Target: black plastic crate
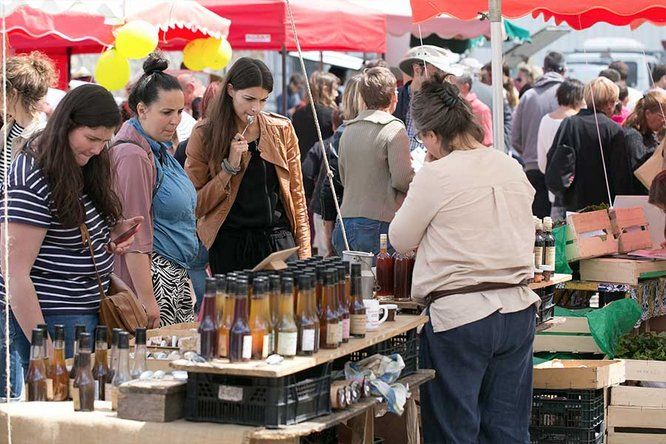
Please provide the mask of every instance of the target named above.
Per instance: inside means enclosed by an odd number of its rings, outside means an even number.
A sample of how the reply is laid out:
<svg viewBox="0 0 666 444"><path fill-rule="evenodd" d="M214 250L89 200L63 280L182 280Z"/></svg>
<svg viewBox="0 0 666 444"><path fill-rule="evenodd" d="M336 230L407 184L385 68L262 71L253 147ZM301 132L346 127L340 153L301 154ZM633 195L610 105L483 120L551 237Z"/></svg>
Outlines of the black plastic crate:
<svg viewBox="0 0 666 444"><path fill-rule="evenodd" d="M585 429L591 429L604 422L604 400L603 389L595 390L549 390L533 389L531 427L551 427Z"/></svg>
<svg viewBox="0 0 666 444"><path fill-rule="evenodd" d="M605 433L604 422L596 427L591 429L574 429L551 427L530 427L530 439L532 444L603 444Z"/></svg>
<svg viewBox="0 0 666 444"><path fill-rule="evenodd" d="M191 421L227 423L262 426L273 428L284 425L296 424L331 412L330 394L331 366L327 363L295 374L277 378L224 375L188 372L185 418Z"/></svg>
<svg viewBox="0 0 666 444"><path fill-rule="evenodd" d="M333 369L340 370L344 368L344 364L348 361L356 362L366 358L375 354L379 354L387 356L397 353L402 356L405 366L401 373L401 377L413 374L418 370L418 348L419 338L415 329L413 329L366 348L337 359L334 362Z"/></svg>

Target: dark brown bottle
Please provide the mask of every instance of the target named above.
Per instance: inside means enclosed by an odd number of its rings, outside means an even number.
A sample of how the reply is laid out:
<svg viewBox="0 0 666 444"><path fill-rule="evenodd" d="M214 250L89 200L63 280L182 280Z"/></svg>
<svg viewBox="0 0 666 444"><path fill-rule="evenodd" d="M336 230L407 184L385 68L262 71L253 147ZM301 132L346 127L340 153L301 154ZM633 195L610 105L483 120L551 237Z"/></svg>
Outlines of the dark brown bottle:
<svg viewBox="0 0 666 444"><path fill-rule="evenodd" d="M252 349L252 338L248 322L248 294L249 290L247 281L243 278L237 280L236 285L235 298L234 317L230 332L229 347L228 357L231 362L246 362L251 359Z"/></svg>
<svg viewBox="0 0 666 444"><path fill-rule="evenodd" d="M348 297L346 283L346 275L345 271L346 267L343 263L336 266L338 277L338 282L337 286L338 296L338 308L339 318L342 324L342 330L341 337L343 343L347 343L350 338L350 314L348 304Z"/></svg>
<svg viewBox="0 0 666 444"><path fill-rule="evenodd" d="M95 358L92 370L93 378L95 382L95 399L104 401L106 398L106 391L105 389L109 372L108 359L108 330L106 326L102 325L98 325L96 329Z"/></svg>
<svg viewBox="0 0 666 444"><path fill-rule="evenodd" d="M538 218L534 216L535 230L534 257L535 262L534 265L536 269L541 269L543 264L543 260L545 245L545 240L542 233L542 221Z"/></svg>
<svg viewBox="0 0 666 444"><path fill-rule="evenodd" d="M51 372L53 383L53 401L65 401L68 399L69 391L69 375L66 367L65 358L65 339L64 326L59 324L60 325L55 325L54 352Z"/></svg>
<svg viewBox="0 0 666 444"><path fill-rule="evenodd" d="M380 234L380 251L376 258L376 274L377 284L379 288L377 291L377 296L386 299L392 299L394 294L393 284L394 286L394 259L388 252L388 240L386 234Z"/></svg>
<svg viewBox="0 0 666 444"><path fill-rule="evenodd" d="M326 269L323 274L322 305L322 314L320 318L320 348L325 349L334 349L338 347L339 318L335 309L334 302L336 298L335 291L335 269Z"/></svg>
<svg viewBox="0 0 666 444"><path fill-rule="evenodd" d="M42 329L37 328L32 331L29 366L25 377L26 401L47 401L47 384L46 371L43 354L44 335Z"/></svg>
<svg viewBox="0 0 666 444"><path fill-rule="evenodd" d="M85 331L85 325L78 324L75 325L74 348L74 358L73 365L71 369L69 375L71 381L75 378L76 365L78 358L78 351L79 347L78 342L79 335Z"/></svg>
<svg viewBox="0 0 666 444"><path fill-rule="evenodd" d="M350 308L350 336L357 338L363 338L366 334L366 309L363 303L362 297L361 280L361 264L356 263L351 265Z"/></svg>
<svg viewBox="0 0 666 444"><path fill-rule="evenodd" d="M95 383L91 369L91 351L92 339L90 334L84 332L79 335L79 359L76 368L76 374L73 384L72 398L75 411L94 411L95 389Z"/></svg>
<svg viewBox="0 0 666 444"><path fill-rule="evenodd" d="M198 328L198 332L200 339L200 344L201 356L207 360L211 360L218 356L217 346L218 342L218 331L216 309L217 287L217 280L214 278L206 278L205 283L205 295L202 304L202 317Z"/></svg>

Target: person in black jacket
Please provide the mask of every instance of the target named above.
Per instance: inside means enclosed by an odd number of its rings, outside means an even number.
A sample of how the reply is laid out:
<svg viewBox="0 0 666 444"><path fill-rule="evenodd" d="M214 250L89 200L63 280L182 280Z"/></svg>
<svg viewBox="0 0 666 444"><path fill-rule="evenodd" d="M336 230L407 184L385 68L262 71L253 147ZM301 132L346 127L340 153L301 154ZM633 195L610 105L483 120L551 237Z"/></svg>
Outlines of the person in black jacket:
<svg viewBox="0 0 666 444"><path fill-rule="evenodd" d="M593 80L585 86L584 95L587 107L575 115L564 119L556 135L547 157L546 176L546 185L552 193L562 193L563 204L567 211L577 211L591 205L606 204L611 205L616 195L632 194L632 172L629 166L626 150L624 134L620 126L610 119L619 97L619 87L607 78L600 77ZM606 183L605 176L608 180L608 188Z"/></svg>

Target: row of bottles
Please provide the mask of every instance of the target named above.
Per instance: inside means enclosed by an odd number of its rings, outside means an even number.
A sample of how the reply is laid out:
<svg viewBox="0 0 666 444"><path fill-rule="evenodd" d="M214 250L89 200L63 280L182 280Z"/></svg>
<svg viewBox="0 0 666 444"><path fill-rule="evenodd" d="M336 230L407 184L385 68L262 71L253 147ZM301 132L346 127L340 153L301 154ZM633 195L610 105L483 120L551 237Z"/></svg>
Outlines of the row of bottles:
<svg viewBox="0 0 666 444"><path fill-rule="evenodd" d="M136 328L134 363L131 372L129 362L129 333L119 329L113 329L109 365L108 328L103 325L97 326L95 333L95 360L91 363L92 346L93 338L91 333L87 333L83 325L75 325L74 364L69 372L66 368L64 353L64 326L56 324L55 329L53 363L49 360L47 352L47 331L45 325L40 325L32 331L31 352L29 368L25 378L26 401L64 401L72 398L75 411L94 411L94 400L111 401L114 409L117 401L117 387L123 383L138 378L146 369L146 328Z"/></svg>
<svg viewBox="0 0 666 444"><path fill-rule="evenodd" d="M366 332L366 316L361 293L361 264L346 265L337 258L312 258L307 260L295 262L286 270L278 272L234 272L207 279L199 330L202 356L206 359L227 358L232 362L246 362L252 359L264 359L274 353L287 358L312 355L321 349L333 349L355 337L364 337Z"/></svg>
<svg viewBox="0 0 666 444"><path fill-rule="evenodd" d="M406 300L410 299L411 295L412 275L415 262L415 252L410 252L406 254L401 254L397 252L392 255L388 254L388 240L386 234L380 234L380 251L376 257L376 277L378 289L376 294L379 298L386 299Z"/></svg>
<svg viewBox="0 0 666 444"><path fill-rule="evenodd" d="M552 233L553 223L551 217L546 217L542 220L534 215L535 234L534 253L534 265L536 270L540 270L544 275L548 273L547 279L555 271L556 252L555 239Z"/></svg>

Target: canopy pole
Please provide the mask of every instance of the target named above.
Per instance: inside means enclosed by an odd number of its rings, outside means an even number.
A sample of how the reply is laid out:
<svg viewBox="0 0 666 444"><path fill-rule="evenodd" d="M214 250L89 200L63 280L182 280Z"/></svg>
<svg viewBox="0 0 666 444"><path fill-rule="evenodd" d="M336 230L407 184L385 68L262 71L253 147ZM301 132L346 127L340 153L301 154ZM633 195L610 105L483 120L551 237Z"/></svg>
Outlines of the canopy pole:
<svg viewBox="0 0 666 444"><path fill-rule="evenodd" d="M509 153L509 147L504 145L504 118L503 114L504 104L503 90L502 47L503 39L501 9L501 0L489 0L489 16L491 28L491 49L493 104L493 148L500 149L506 153Z"/></svg>
<svg viewBox="0 0 666 444"><path fill-rule="evenodd" d="M286 63L287 51L285 46L283 45L281 52L282 79L282 98L280 106L282 107L281 112L283 115L287 116L288 112L287 108L288 98L288 94L287 87L288 89L287 70Z"/></svg>

